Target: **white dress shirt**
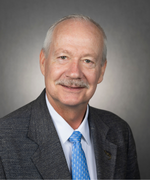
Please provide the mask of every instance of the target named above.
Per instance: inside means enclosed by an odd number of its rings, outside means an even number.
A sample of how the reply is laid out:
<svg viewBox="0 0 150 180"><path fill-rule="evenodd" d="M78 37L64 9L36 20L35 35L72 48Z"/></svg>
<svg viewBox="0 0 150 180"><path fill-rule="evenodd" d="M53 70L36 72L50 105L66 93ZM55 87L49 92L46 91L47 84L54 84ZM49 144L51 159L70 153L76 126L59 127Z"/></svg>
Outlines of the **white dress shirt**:
<svg viewBox="0 0 150 180"><path fill-rule="evenodd" d="M70 172L71 172L71 161L72 147L72 143L68 140L74 131L74 130L61 116L57 113L49 102L46 95L46 102L48 109L53 121L55 127L59 137L64 153ZM93 142L91 138L90 137L89 127L88 120L89 107L87 105L87 109L85 117L81 124L76 131L80 131L82 135L81 141L82 147L84 151L86 158L89 172L91 180L92 179L97 179L97 175L95 158L94 151Z"/></svg>

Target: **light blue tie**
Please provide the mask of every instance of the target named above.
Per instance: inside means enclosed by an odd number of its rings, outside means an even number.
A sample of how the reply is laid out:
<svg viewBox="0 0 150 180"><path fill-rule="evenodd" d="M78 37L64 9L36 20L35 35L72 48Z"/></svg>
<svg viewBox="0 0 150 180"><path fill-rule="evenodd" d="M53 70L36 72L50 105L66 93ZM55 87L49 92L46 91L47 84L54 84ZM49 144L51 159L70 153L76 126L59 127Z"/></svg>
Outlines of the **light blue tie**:
<svg viewBox="0 0 150 180"><path fill-rule="evenodd" d="M72 179L75 180L81 180L79 179L84 180L82 179L86 180L89 180L90 178L87 165L86 158L84 152L82 148L81 141L82 134L78 131L74 131L72 135L70 136L69 140L72 144L73 142L72 151Z"/></svg>

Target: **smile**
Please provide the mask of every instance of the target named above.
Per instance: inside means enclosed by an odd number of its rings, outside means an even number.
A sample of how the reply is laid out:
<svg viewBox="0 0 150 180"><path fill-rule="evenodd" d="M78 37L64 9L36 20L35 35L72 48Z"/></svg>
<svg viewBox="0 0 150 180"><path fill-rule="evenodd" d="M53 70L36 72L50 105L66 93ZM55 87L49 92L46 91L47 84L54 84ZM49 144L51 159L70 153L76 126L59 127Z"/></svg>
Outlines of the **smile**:
<svg viewBox="0 0 150 180"><path fill-rule="evenodd" d="M75 86L68 86L59 84L62 86L70 89L82 89L86 87L82 87L80 86L81 87Z"/></svg>
<svg viewBox="0 0 150 180"><path fill-rule="evenodd" d="M66 90L70 91L75 92L79 91L85 88L86 87L81 87L73 86L69 86L61 85L60 83L60 87L61 86Z"/></svg>

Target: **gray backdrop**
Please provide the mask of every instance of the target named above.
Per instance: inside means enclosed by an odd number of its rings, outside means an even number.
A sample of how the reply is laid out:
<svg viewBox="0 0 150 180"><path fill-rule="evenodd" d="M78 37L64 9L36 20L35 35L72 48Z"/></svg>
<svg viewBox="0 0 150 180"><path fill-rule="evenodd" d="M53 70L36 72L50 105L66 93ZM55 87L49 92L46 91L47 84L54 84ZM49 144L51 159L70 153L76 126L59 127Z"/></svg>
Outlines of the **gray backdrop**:
<svg viewBox="0 0 150 180"><path fill-rule="evenodd" d="M0 118L36 98L40 93L44 87L44 81L39 68L39 54L46 32L50 25L63 16L70 14L77 13L83 14L89 16L101 24L107 34L108 42L108 64L103 82L99 85L95 95L90 102L91 105L114 112L128 122L132 129L136 141L139 164L142 178L150 178L150 145L149 141L150 135L150 76L150 17L150 0L0 0Z"/></svg>

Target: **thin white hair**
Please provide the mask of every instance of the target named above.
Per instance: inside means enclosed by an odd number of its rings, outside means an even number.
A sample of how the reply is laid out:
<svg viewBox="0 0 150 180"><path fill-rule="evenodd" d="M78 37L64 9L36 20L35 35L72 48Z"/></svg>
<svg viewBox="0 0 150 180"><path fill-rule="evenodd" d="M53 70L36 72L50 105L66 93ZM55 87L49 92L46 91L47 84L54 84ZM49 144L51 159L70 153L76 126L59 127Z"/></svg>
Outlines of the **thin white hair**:
<svg viewBox="0 0 150 180"><path fill-rule="evenodd" d="M103 40L103 45L102 60L101 65L104 65L105 60L106 62L107 50L107 38L105 33L102 27L96 22L92 19L90 17L78 14L71 14L73 15L69 15L62 18L53 24L48 30L43 44L42 49L46 57L48 57L49 52L50 48L50 46L52 39L53 32L56 26L63 21L70 19L78 20L82 20L86 21L91 22L98 27L98 28L102 34Z"/></svg>

